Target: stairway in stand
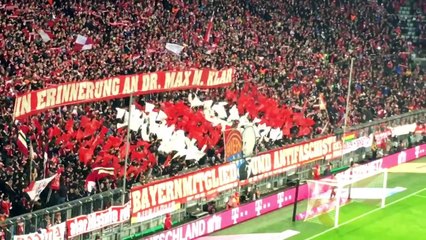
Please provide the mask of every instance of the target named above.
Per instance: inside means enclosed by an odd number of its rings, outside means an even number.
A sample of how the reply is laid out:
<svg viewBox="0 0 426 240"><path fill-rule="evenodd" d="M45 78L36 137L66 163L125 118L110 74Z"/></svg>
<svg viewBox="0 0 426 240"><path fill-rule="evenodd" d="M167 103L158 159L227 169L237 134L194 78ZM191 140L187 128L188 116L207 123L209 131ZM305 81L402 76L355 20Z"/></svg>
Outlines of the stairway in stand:
<svg viewBox="0 0 426 240"><path fill-rule="evenodd" d="M398 14L400 22L402 38L415 44L418 44L420 41L425 42L421 38L421 34L420 27L426 25L426 15L422 8L417 4L414 3L416 2L418 3L422 1L416 0L407 0L404 5L400 9ZM426 52L421 52L423 53L418 52L418 57L426 57Z"/></svg>

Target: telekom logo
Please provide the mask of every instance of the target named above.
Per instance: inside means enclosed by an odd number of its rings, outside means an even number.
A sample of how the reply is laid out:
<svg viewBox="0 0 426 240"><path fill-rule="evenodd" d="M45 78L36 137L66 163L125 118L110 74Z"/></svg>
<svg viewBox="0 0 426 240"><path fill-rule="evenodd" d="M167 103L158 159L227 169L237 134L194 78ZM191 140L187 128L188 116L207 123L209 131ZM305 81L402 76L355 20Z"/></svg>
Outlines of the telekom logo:
<svg viewBox="0 0 426 240"><path fill-rule="evenodd" d="M238 208L233 208L231 213L232 221L233 219L233 224L237 224L237 221L239 217L239 208L237 207Z"/></svg>
<svg viewBox="0 0 426 240"><path fill-rule="evenodd" d="M217 230L221 229L222 221L222 217L217 215L213 215L207 222L207 233L211 233Z"/></svg>
<svg viewBox="0 0 426 240"><path fill-rule="evenodd" d="M416 146L415 149L415 157L416 159L419 158L420 154L420 146Z"/></svg>
<svg viewBox="0 0 426 240"><path fill-rule="evenodd" d="M255 203L255 208L256 214L258 217L261 213L262 207L263 202L261 198L259 201L258 199Z"/></svg>
<svg viewBox="0 0 426 240"><path fill-rule="evenodd" d="M403 151L398 155L398 164L401 164L406 162L406 153L407 152Z"/></svg>
<svg viewBox="0 0 426 240"><path fill-rule="evenodd" d="M279 207L280 208L281 208L284 202L284 192L281 192L277 194L277 203Z"/></svg>

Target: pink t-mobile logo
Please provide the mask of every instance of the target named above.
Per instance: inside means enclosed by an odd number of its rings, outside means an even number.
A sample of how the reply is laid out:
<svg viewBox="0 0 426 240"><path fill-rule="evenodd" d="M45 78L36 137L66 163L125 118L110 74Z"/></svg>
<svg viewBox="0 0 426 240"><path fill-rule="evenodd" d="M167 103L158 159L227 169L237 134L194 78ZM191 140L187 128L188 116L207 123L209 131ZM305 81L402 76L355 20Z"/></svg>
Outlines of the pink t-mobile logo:
<svg viewBox="0 0 426 240"><path fill-rule="evenodd" d="M281 208L284 202L284 192L281 192L277 194L277 203L279 207L280 208Z"/></svg>
<svg viewBox="0 0 426 240"><path fill-rule="evenodd" d="M233 208L231 213L232 221L233 219L233 224L237 224L237 221L239 217L239 208L237 207L238 208Z"/></svg>
<svg viewBox="0 0 426 240"><path fill-rule="evenodd" d="M255 208L256 214L257 216L261 215L261 211L263 207L262 205L263 203L262 199L258 200L255 202Z"/></svg>

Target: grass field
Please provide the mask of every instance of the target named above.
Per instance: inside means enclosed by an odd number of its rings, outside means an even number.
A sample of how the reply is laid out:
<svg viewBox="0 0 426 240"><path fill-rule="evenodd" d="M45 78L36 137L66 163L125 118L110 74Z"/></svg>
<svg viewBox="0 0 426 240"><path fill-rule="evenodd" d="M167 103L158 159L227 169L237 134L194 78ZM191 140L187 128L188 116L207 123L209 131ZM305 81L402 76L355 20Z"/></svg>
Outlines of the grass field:
<svg viewBox="0 0 426 240"><path fill-rule="evenodd" d="M294 207L290 206L213 234L213 236L219 236L243 234L266 233L280 233L287 230L294 230L300 232L296 235L287 239L295 240L300 239L337 240L353 240L358 239L367 240L384 239L388 240L399 239L426 239L426 158L422 158L411 163L406 163L404 167L398 167L389 173L387 182L388 188L397 187L403 187L407 190L394 194L386 199L386 207L381 209L378 202L375 206L366 204L351 203L342 207L340 211L340 216L339 220L340 226L337 228L328 227L318 221L300 221L293 223L291 219L293 208ZM306 201L302 201L298 207L300 212L306 209ZM263 240L259 234L258 240ZM412 163L413 169L409 170ZM236 240L240 238L232 238Z"/></svg>

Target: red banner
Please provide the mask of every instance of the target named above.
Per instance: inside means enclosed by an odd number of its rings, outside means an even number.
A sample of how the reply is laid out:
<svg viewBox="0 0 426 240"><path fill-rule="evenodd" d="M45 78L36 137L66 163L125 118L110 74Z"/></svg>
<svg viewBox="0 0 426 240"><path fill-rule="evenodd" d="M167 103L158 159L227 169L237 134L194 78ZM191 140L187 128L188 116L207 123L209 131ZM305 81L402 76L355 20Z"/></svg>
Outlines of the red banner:
<svg viewBox="0 0 426 240"><path fill-rule="evenodd" d="M149 184L135 187L131 189L131 209L132 213L131 223L140 222L158 216L157 212L165 213L164 209L172 210L174 204L181 203L185 203L190 200L213 195L217 193L237 186L238 176L238 171L234 164L226 164L189 173L184 175L166 179Z"/></svg>
<svg viewBox="0 0 426 240"><path fill-rule="evenodd" d="M38 112L61 106L99 101L130 96L131 94L138 95L177 90L183 90L197 88L211 88L228 86L232 84L235 71L234 68L219 70L212 70L210 69L179 71L146 73L114 77L99 80L68 83L58 85L54 85L44 89L27 93L16 97L14 111L14 115L15 119L20 119Z"/></svg>
<svg viewBox="0 0 426 240"><path fill-rule="evenodd" d="M88 215L84 215L74 218L67 220L66 223L68 235L68 238L70 238L86 233L100 229L109 226L127 221L130 219L130 204L128 203L122 206L113 206L105 210L92 213Z"/></svg>
<svg viewBox="0 0 426 240"><path fill-rule="evenodd" d="M274 175L285 171L291 167L321 158L332 159L339 158L342 154L342 146L341 141L334 136L330 136L314 140L267 152L246 160L236 161L206 169L204 169L173 178L166 179L145 185L132 188L131 193L131 201L132 223L139 222L155 217L165 213L165 209L172 210L174 204L187 202L187 201L204 197L208 197L222 191L233 188L241 184L259 180L264 177Z"/></svg>
<svg viewBox="0 0 426 240"><path fill-rule="evenodd" d="M247 179L240 179L240 185L242 185L258 181L266 177L275 175L284 172L293 167L323 158L330 160L336 159L342 156L342 141L335 136L329 136L313 140L266 152L247 159L248 170L247 175Z"/></svg>
<svg viewBox="0 0 426 240"><path fill-rule="evenodd" d="M242 135L239 130L235 129L229 129L224 132L225 158L227 161L231 161L235 160L240 159L243 157L242 152L243 142Z"/></svg>

